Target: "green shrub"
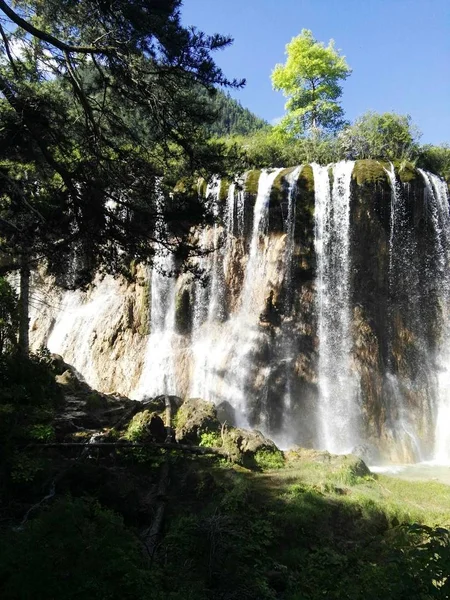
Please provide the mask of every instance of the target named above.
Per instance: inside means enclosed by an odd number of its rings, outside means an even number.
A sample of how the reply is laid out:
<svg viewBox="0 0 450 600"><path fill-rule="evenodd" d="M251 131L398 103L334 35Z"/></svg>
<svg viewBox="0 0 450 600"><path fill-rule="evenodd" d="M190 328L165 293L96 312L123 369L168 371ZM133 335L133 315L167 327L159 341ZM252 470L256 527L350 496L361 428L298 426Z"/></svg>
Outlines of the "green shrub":
<svg viewBox="0 0 450 600"><path fill-rule="evenodd" d="M151 594L146 584L148 575L144 568L143 554L137 539L124 525L122 519L114 513L103 508L95 500L66 498L58 501L48 508L35 519L27 523L23 529L4 535L0 542L0 587L2 600L36 600L94 598L102 600L150 598Z"/></svg>
<svg viewBox="0 0 450 600"><path fill-rule="evenodd" d="M216 448L222 446L222 440L220 434L216 432L201 432L199 446Z"/></svg>
<svg viewBox="0 0 450 600"><path fill-rule="evenodd" d="M285 460L282 452L278 450L273 451L267 450L260 450L255 453L254 458L255 462L261 469L265 470L274 469L278 469L283 468L285 464Z"/></svg>

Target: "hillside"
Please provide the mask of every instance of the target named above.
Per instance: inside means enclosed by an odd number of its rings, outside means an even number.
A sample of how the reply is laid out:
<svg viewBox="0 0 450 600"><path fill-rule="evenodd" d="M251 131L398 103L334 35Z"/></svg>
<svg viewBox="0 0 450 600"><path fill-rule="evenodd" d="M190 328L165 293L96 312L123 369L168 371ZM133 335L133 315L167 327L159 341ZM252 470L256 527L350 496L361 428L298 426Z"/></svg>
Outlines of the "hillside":
<svg viewBox="0 0 450 600"><path fill-rule="evenodd" d="M211 100L214 109L217 113L217 120L212 124L207 126L208 132L213 136L242 135L248 135L260 130L269 128L269 124L246 108L244 108L238 100L233 99L230 95L218 90L217 93Z"/></svg>

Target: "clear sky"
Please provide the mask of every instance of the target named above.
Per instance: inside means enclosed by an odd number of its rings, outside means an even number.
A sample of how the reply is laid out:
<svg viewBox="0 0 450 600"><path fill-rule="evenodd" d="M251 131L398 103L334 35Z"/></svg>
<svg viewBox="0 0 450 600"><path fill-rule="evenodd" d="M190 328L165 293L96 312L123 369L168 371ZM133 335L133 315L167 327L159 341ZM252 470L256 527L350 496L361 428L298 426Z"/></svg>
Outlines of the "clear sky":
<svg viewBox="0 0 450 600"><path fill-rule="evenodd" d="M450 143L450 0L183 0L182 19L185 25L195 25L206 33L230 34L234 39L233 45L225 50L214 54L215 60L229 78L246 78L247 84L243 90L232 94L257 115L271 122L284 114L284 98L282 93L271 90L270 74L275 64L285 60L285 45L304 28L312 30L315 39L327 43L332 37L354 71L344 84L342 103L347 119L352 120L369 109L379 112L394 111L401 114L409 114L422 132L422 143Z"/></svg>

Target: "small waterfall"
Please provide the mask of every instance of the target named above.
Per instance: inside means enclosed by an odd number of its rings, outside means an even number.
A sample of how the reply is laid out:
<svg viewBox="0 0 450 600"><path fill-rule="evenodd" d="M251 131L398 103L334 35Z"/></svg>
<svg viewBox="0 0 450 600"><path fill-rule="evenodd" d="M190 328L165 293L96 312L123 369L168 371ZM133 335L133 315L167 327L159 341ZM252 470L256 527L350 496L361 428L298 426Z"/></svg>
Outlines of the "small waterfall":
<svg viewBox="0 0 450 600"><path fill-rule="evenodd" d="M288 314L291 313L293 294L292 283L293 260L295 245L295 232L296 210L296 202L295 204L297 185L298 179L300 175L302 167L298 166L286 176L286 181L288 185L288 209L285 227L286 233L285 266L284 289L285 289L284 306L284 312Z"/></svg>
<svg viewBox="0 0 450 600"><path fill-rule="evenodd" d="M435 248L433 259L433 267L434 283L437 289L439 300L441 327L441 338L438 342L436 354L437 397L434 460L439 463L449 464L450 460L450 312L450 228L449 197L446 183L435 175L419 169L426 185L425 199L426 209L433 227Z"/></svg>
<svg viewBox="0 0 450 600"><path fill-rule="evenodd" d="M83 377L88 384L94 387L105 387L105 382L101 381L95 366L92 347L95 337L105 331L105 324L111 314L115 314L121 304L121 292L119 282L108 275L102 279L97 278L94 286L89 294L79 291L68 291L63 294L57 316L47 341L47 347L51 352L62 355Z"/></svg>
<svg viewBox="0 0 450 600"><path fill-rule="evenodd" d="M430 353L425 324L427 319L427 304L423 298L426 293L429 270L425 258L419 250L414 214L418 209L408 202L407 184L401 185L391 164L390 169L384 169L388 177L391 188L390 230L389 241L389 301L387 315L388 347L386 381L385 389L388 412L388 425L391 429L393 438L399 441L398 445L405 453L406 459L423 460L423 441L417 433L426 418L429 407L424 405L416 411L411 410L409 397L414 397L421 386L425 389L429 389ZM421 358L415 368L405 362L404 338L409 340L410 345Z"/></svg>
<svg viewBox="0 0 450 600"><path fill-rule="evenodd" d="M237 310L229 320L222 325L211 320L204 325L202 330L194 334L193 354L194 362L194 375L192 379L191 395L197 395L217 403L226 400L234 407L239 426L248 426L246 389L249 381L253 381L254 375L251 365L253 356L260 343L261 333L258 327L259 312L262 308L266 290L265 281L266 249L260 246L267 243L268 209L270 194L273 182L281 169L270 172L263 171L260 176L257 196L254 208L253 230L245 273ZM227 237L224 246L227 252L231 249L235 232L240 237L244 230L244 193L233 184L229 190L225 212L226 233ZM224 263L226 269L227 258Z"/></svg>
<svg viewBox="0 0 450 600"><path fill-rule="evenodd" d="M216 222L212 229L208 228L203 230L200 240L200 247L205 250L215 250L200 257L199 266L209 277L206 285L199 281L194 282L194 314L192 338L192 350L194 366L190 389L190 396L209 399L209 389L212 384L212 370L209 365L215 342L213 332L216 321L220 321L225 317L224 304L224 297L225 289L223 267L223 250L219 249L220 233L220 227ZM218 218L219 206L220 181L214 178L212 182L207 188L206 194L211 204L214 215ZM234 218L234 203L227 201L225 216L225 224L231 223L231 228ZM234 185L229 188L234 191Z"/></svg>
<svg viewBox="0 0 450 600"><path fill-rule="evenodd" d="M287 214L285 222L286 240L284 258L285 272L283 286L284 290L283 307L284 321L282 330L281 353L285 366L285 375L286 379L283 403L283 419L280 445L287 448L290 444L290 439L295 439L295 432L291 431L292 390L293 362L295 358L295 341L292 332L293 281L293 264L295 244L296 200L297 183L302 167L298 166L285 177L288 186L287 199Z"/></svg>
<svg viewBox="0 0 450 600"><path fill-rule="evenodd" d="M318 369L320 402L319 412L320 426L320 446L332 452L342 453L347 452L359 442L359 409L357 400L358 390L356 375L352 370L351 361L352 339L351 330L350 283L350 186L354 162L343 162L335 164L332 189L330 188L329 169L313 163L316 202L315 213L315 244L317 261L316 300L318 325L319 357Z"/></svg>
<svg viewBox="0 0 450 600"><path fill-rule="evenodd" d="M247 387L252 378L252 357L260 346L261 334L258 325L258 318L267 290L265 286L267 261L266 256L267 247L260 248L262 244L266 244L267 238L263 237L267 234L269 210L269 201L273 183L282 169L277 169L273 171L262 171L258 183L258 190L254 209L252 234L248 258L240 300L240 306L232 324L231 337L233 344L224 378L225 388L223 392L225 399L232 404L241 420L241 426L248 426L247 401ZM263 381L257 387L261 390L267 390L267 377L263 376ZM260 398L262 404L264 399Z"/></svg>
<svg viewBox="0 0 450 600"><path fill-rule="evenodd" d="M160 248L151 270L151 278L150 332L146 346L144 363L139 383L131 396L138 399L165 394L177 394L178 386L176 374L174 343L177 336L175 329L176 279L173 273L175 269L175 260L173 254L164 248ZM163 207L164 198L161 193L157 200L157 206L160 211Z"/></svg>
<svg viewBox="0 0 450 600"><path fill-rule="evenodd" d="M145 354L145 358L141 376L137 389L133 392L132 397L139 399L162 394L176 394L178 388L174 362L175 315L176 281L175 277L164 275L171 273L174 268L174 258L169 252L157 257L156 262L151 271L151 283L150 334L148 338Z"/></svg>

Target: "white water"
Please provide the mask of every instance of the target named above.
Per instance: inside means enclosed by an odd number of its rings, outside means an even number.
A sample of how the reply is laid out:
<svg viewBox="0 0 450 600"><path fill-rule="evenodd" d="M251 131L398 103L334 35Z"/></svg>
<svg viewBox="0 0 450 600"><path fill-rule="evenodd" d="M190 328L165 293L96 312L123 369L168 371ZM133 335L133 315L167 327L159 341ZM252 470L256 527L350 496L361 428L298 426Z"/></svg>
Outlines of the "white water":
<svg viewBox="0 0 450 600"><path fill-rule="evenodd" d="M237 310L223 326L210 321L203 331L194 334L193 354L194 364L194 376L192 380L191 395L197 395L217 403L226 400L232 405L236 412L237 425L248 426L246 387L252 378L251 365L251 358L259 344L261 333L258 327L258 319L265 293L267 237L268 204L273 181L281 169L270 172L263 171L259 179L258 192L254 208L253 227L249 254ZM232 243L233 230L239 235L243 230L243 193L239 192L235 198L235 187L231 186L228 196L226 211L227 238L225 247Z"/></svg>
<svg viewBox="0 0 450 600"><path fill-rule="evenodd" d="M417 345L424 345L422 330L423 319L417 268L418 259L417 244L414 233L406 217L407 213L405 193L396 175L392 162L389 169L384 169L388 177L391 188L389 251L389 295L390 299L387 317L389 333L389 345L387 362L386 383L387 401L390 408L389 412L390 418L387 425L391 430L393 438L399 441L399 445L406 453L417 461L423 460L422 444L417 432L417 428L413 420L416 415L412 415L405 400L406 391L414 387L414 382L405 377L399 378L397 359L394 355L394 321L396 317L395 310L404 319ZM401 304L399 298L407 289L409 318L405 306Z"/></svg>
<svg viewBox="0 0 450 600"><path fill-rule="evenodd" d="M318 365L319 394L320 447L336 453L345 453L359 443L359 431L358 380L351 364L352 339L350 325L351 319L350 296L350 187L354 162L342 162L335 165L333 172L333 188L330 188L328 168L313 164L315 188L315 245L317 261L316 296L316 305L318 324L319 358Z"/></svg>
<svg viewBox="0 0 450 600"><path fill-rule="evenodd" d="M296 435L292 430L291 412L293 402L292 391L293 362L295 358L294 340L291 333L292 329L293 280L293 265L295 245L296 201L296 195L298 179L300 175L302 167L298 166L285 177L288 186L287 197L287 213L284 227L286 232L286 242L284 256L285 273L283 282L284 294L284 323L282 345L282 352L285 362L286 380L283 403L283 420L281 437L277 440L279 447L289 447Z"/></svg>
<svg viewBox="0 0 450 600"><path fill-rule="evenodd" d="M171 272L174 266L172 254L168 253L157 258L156 263L151 272L151 307L150 334L148 338L145 354L145 358L141 376L137 389L131 394L132 398L140 399L162 394L176 394L178 389L177 379L175 374L173 341L176 335L175 330L175 304L176 278L164 276L164 272Z"/></svg>
<svg viewBox="0 0 450 600"><path fill-rule="evenodd" d="M156 256L154 264L151 270L151 285L150 292L151 296L150 319L150 332L146 346L145 357L143 367L137 388L132 392L131 397L139 399L164 394L171 394L176 395L178 391L178 384L175 367L174 341L177 336L175 329L176 278L172 274L176 265L172 253L160 247L160 253ZM162 208L164 198L161 194L157 201L158 208Z"/></svg>
<svg viewBox="0 0 450 600"><path fill-rule="evenodd" d="M446 183L436 176L419 169L424 179L426 190L426 201L435 236L435 251L433 267L440 298L442 336L438 347L436 360L437 380L437 401L434 456L434 461L441 464L450 464L450 227L449 198Z"/></svg>
<svg viewBox="0 0 450 600"><path fill-rule="evenodd" d="M88 295L80 291L67 291L62 296L59 310L47 341L47 347L51 352L62 355L83 377L87 383L93 387L104 388L107 383L101 380L101 376L96 369L92 346L96 336L101 335L104 328L104 322L111 314L115 314L121 304L121 294L119 282L108 275L101 280L97 279L96 284Z"/></svg>

